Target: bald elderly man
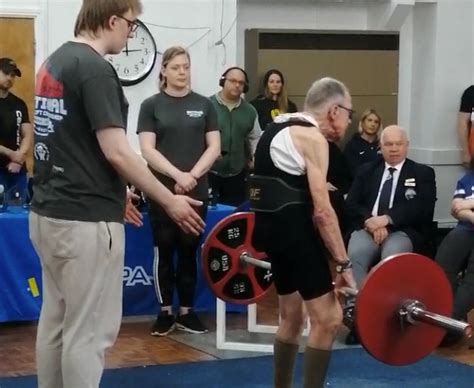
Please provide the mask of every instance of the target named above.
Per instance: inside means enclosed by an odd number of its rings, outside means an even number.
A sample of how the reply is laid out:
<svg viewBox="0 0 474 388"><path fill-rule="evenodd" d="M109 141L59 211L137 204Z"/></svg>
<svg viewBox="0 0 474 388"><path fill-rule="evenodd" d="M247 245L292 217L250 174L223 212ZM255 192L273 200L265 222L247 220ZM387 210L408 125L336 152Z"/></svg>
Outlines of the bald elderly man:
<svg viewBox="0 0 474 388"><path fill-rule="evenodd" d="M407 158L409 143L406 131L401 127L393 125L387 127L382 131L380 142L383 160L366 164L360 168L353 182L346 201L350 238L348 248L348 255L353 263L353 273L359 289L370 268L379 261L391 255L403 252L422 252L432 227L433 213L436 200L436 186L434 169L415 162ZM353 342L349 335L347 342Z"/></svg>

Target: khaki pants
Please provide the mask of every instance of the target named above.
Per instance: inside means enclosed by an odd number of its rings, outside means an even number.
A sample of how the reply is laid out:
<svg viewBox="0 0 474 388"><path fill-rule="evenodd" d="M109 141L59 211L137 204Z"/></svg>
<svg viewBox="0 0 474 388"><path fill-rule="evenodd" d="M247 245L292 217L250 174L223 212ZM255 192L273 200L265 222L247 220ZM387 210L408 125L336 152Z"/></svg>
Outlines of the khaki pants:
<svg viewBox="0 0 474 388"><path fill-rule="evenodd" d="M120 327L122 311L122 300L124 253L125 238L123 225L119 223L68 221L41 216L30 211L29 222L29 233L34 246L40 258L42 270L43 301L38 328L36 347L36 356L39 388L98 388L104 366L104 351L114 344Z"/></svg>

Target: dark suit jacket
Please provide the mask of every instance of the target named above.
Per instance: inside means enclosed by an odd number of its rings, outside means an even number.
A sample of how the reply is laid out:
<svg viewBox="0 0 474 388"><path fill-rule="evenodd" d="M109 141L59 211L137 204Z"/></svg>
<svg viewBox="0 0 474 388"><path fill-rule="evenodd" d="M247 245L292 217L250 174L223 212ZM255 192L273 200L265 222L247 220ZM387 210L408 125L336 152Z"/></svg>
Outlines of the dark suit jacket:
<svg viewBox="0 0 474 388"><path fill-rule="evenodd" d="M416 252L424 251L424 244L429 239L432 228L433 216L436 199L436 186L434 170L430 167L415 162L407 158L399 175L392 207L387 213L392 219L393 224L388 227L389 232L398 231L404 231L412 241ZM348 230L349 234L364 227L365 220L372 217L371 213L376 199L385 167L384 159L361 166L354 180L346 200L346 212L349 226ZM409 179L416 184L411 187Z"/></svg>

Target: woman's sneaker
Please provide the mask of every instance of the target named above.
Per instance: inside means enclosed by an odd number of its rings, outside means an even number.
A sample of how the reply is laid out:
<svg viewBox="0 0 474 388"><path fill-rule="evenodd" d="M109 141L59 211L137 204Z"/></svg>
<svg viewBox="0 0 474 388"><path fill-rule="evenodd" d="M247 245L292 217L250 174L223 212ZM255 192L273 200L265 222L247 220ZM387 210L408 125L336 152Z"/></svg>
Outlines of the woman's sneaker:
<svg viewBox="0 0 474 388"><path fill-rule="evenodd" d="M160 313L157 318L152 327L151 332L151 336L166 336L175 329L176 325L175 319L174 315L170 314L166 311Z"/></svg>
<svg viewBox="0 0 474 388"><path fill-rule="evenodd" d="M207 333L208 330L193 311L191 311L188 313L183 315L179 315L176 319L176 325L178 330L186 331L186 332L198 334L203 333Z"/></svg>

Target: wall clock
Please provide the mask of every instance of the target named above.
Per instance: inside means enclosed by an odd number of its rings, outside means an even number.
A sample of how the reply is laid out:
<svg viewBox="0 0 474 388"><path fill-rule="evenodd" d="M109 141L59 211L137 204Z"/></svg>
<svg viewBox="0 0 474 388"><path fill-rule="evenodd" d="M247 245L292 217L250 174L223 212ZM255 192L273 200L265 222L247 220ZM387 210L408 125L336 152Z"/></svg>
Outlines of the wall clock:
<svg viewBox="0 0 474 388"><path fill-rule="evenodd" d="M117 72L119 78L123 86L128 86L136 84L145 79L151 72L154 66L157 54L156 43L150 31L142 21L136 19L137 29L132 33L132 37L128 39L126 46L120 54L106 56L106 59L110 62Z"/></svg>

